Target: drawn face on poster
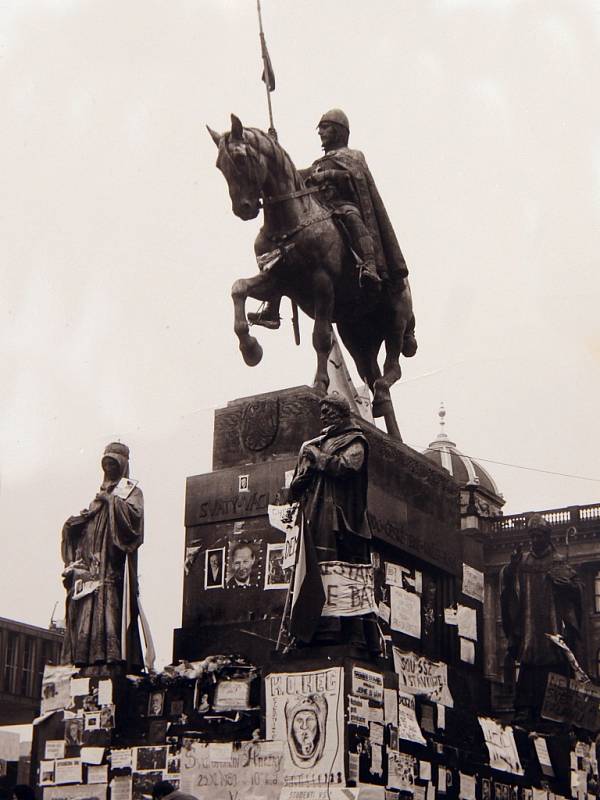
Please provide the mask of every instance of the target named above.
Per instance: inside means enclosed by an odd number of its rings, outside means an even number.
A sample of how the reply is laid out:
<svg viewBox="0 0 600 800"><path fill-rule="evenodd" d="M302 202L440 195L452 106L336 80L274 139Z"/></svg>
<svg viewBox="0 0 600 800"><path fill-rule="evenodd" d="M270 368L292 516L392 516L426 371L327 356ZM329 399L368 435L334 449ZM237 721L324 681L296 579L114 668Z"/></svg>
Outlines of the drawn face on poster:
<svg viewBox="0 0 600 800"><path fill-rule="evenodd" d="M267 549L267 559L264 589L287 589L289 585L289 570L283 570L283 563L285 543L277 543L275 544L268 544Z"/></svg>
<svg viewBox="0 0 600 800"><path fill-rule="evenodd" d="M83 718L73 718L65 720L65 745L70 746L81 745L82 741L83 725Z"/></svg>
<svg viewBox="0 0 600 800"><path fill-rule="evenodd" d="M297 766L304 768L312 768L320 760L325 746L327 713L327 701L323 695L314 694L296 699L289 700L285 708L288 739L292 759Z"/></svg>
<svg viewBox="0 0 600 800"><path fill-rule="evenodd" d="M230 542L228 563L227 588L246 588L257 587L259 584L259 543L246 541Z"/></svg>
<svg viewBox="0 0 600 800"><path fill-rule="evenodd" d="M206 551L205 572L205 589L223 588L224 584L224 568L225 548L220 548Z"/></svg>

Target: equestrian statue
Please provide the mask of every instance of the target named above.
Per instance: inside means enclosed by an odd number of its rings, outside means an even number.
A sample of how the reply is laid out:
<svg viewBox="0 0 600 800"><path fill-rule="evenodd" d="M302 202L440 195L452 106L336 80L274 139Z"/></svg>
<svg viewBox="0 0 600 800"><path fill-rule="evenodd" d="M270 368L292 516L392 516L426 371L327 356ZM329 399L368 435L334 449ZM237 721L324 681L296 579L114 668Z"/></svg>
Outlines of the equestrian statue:
<svg viewBox="0 0 600 800"><path fill-rule="evenodd" d="M343 111L334 108L322 116L317 128L325 155L307 169L298 171L273 134L246 127L232 114L230 131L224 134L208 129L218 149L217 166L227 181L234 214L244 220L255 219L262 207L265 219L254 245L259 272L251 278L236 280L232 288L235 316L234 328L244 360L253 367L262 359L262 347L250 331L250 325L279 328L279 303L284 295L314 320L313 344L318 358L313 389L325 396L329 384L327 361L333 343L332 322L373 395L373 417L384 417L389 434L401 438L391 401L390 388L401 376L400 355L411 357L416 353L415 324L406 264L388 217L362 152L348 148L349 122ZM261 312L246 314L246 300L249 296L266 304ZM382 375L377 357L384 342L386 351Z"/></svg>

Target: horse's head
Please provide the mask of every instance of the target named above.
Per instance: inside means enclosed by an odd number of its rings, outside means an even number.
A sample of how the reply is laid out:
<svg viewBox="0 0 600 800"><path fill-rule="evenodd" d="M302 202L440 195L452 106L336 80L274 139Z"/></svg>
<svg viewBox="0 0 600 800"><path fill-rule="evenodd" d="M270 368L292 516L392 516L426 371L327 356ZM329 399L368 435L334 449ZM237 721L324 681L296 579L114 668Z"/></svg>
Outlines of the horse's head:
<svg viewBox="0 0 600 800"><path fill-rule="evenodd" d="M244 220L254 219L258 215L261 205L261 194L266 175L266 167L253 143L252 131L245 130L239 118L232 114L231 119L232 127L229 133L220 134L208 127L209 132L218 148L218 155L216 165L227 181L234 214Z"/></svg>

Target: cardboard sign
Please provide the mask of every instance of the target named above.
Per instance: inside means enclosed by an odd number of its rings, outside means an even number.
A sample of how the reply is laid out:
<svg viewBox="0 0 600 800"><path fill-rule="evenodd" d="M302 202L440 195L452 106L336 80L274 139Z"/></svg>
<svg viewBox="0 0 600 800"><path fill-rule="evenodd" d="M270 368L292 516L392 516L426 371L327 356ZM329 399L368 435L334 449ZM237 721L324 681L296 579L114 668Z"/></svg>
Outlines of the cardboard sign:
<svg viewBox="0 0 600 800"><path fill-rule="evenodd" d="M322 612L322 616L357 616L377 612L377 606L374 596L374 576L372 564L353 564L335 561L336 562L324 562L319 565L325 594L325 602Z"/></svg>
<svg viewBox="0 0 600 800"><path fill-rule="evenodd" d="M453 700L448 687L447 664L440 662L435 662L411 652L405 652L394 646L393 648L394 666L399 682L399 689L408 693L427 697L432 701L448 707L453 707Z"/></svg>
<svg viewBox="0 0 600 800"><path fill-rule="evenodd" d="M284 743L283 756L283 771L286 784L344 782L344 700L342 667L298 673L272 673L265 678L266 717L266 734L268 739Z"/></svg>
<svg viewBox="0 0 600 800"><path fill-rule="evenodd" d="M544 718L558 722L566 722L591 731L597 731L600 726L600 688L590 683L584 683L574 680L569 681L566 677L553 673L549 673L541 714Z"/></svg>

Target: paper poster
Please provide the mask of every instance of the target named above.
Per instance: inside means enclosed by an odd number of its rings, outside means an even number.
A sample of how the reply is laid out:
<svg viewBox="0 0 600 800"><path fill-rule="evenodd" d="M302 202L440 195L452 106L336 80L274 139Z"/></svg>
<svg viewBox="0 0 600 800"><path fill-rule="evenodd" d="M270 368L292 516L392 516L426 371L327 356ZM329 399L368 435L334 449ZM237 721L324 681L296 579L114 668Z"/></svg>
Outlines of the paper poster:
<svg viewBox="0 0 600 800"><path fill-rule="evenodd" d="M20 754L20 737L18 733L9 731L4 731L0 730L0 759L6 761L18 761Z"/></svg>
<svg viewBox="0 0 600 800"><path fill-rule="evenodd" d="M384 699L383 674L379 673L359 667L353 665L352 670L352 694L359 697L363 697L371 699L379 703L383 703Z"/></svg>
<svg viewBox="0 0 600 800"><path fill-rule="evenodd" d="M382 759L383 761L383 747L381 743L373 743L371 746L371 756L370 773L380 777L383 773Z"/></svg>
<svg viewBox="0 0 600 800"><path fill-rule="evenodd" d="M548 796L548 793L546 789L539 789L533 786L533 800L547 800Z"/></svg>
<svg viewBox="0 0 600 800"><path fill-rule="evenodd" d="M106 800L107 794L107 785L99 784L90 785L80 784L81 785L55 786L44 787L43 792L43 800Z"/></svg>
<svg viewBox="0 0 600 800"><path fill-rule="evenodd" d="M277 800L284 783L284 742L268 741L241 742L239 747L232 748L230 742L227 749L215 750L212 745L195 741L181 751L181 791L202 799L210 796L210 800L232 800L232 795L239 800L246 798L265 800Z"/></svg>
<svg viewBox="0 0 600 800"><path fill-rule="evenodd" d="M449 607L444 609L444 620L445 624L454 626L458 625L457 613L457 609L453 607Z"/></svg>
<svg viewBox="0 0 600 800"><path fill-rule="evenodd" d="M426 800L436 800L436 789L434 784L431 780L427 785Z"/></svg>
<svg viewBox="0 0 600 800"><path fill-rule="evenodd" d="M208 756L212 763L221 762L225 762L231 760L233 749L233 742L210 742Z"/></svg>
<svg viewBox="0 0 600 800"><path fill-rule="evenodd" d="M384 727L381 723L370 721L369 726L371 744L383 745L384 741Z"/></svg>
<svg viewBox="0 0 600 800"><path fill-rule="evenodd" d="M458 604L457 609L457 620L459 636L473 641L477 641L477 619L476 610L470 607Z"/></svg>
<svg viewBox="0 0 600 800"><path fill-rule="evenodd" d="M398 734L399 738L421 744L426 744L426 740L423 736L416 717L415 699L413 695L398 691Z"/></svg>
<svg viewBox="0 0 600 800"><path fill-rule="evenodd" d="M65 755L65 740L46 740L44 755L46 759L63 759Z"/></svg>
<svg viewBox="0 0 600 800"><path fill-rule="evenodd" d="M352 753L351 751L348 755L348 782L352 782L358 784L359 780L360 764L360 755L357 753Z"/></svg>
<svg viewBox="0 0 600 800"><path fill-rule="evenodd" d="M391 629L401 632L414 637L420 639L421 635L421 599L419 595L395 586L390 586L390 598L391 614L390 625Z"/></svg>
<svg viewBox="0 0 600 800"><path fill-rule="evenodd" d="M371 564L354 564L338 561L324 562L319 565L325 594L325 601L322 612L322 616L356 616L377 612L377 606L374 596L374 572Z"/></svg>
<svg viewBox="0 0 600 800"><path fill-rule="evenodd" d="M72 677L70 683L70 694L72 698L89 694L89 685L90 681L89 678L80 678Z"/></svg>
<svg viewBox="0 0 600 800"><path fill-rule="evenodd" d="M129 747L124 749L112 749L110 753L111 769L116 769L131 768L132 764L132 751Z"/></svg>
<svg viewBox="0 0 600 800"><path fill-rule="evenodd" d="M113 778L110 784L111 794L111 800L131 800L132 792L132 779L130 775L118 776Z"/></svg>
<svg viewBox="0 0 600 800"><path fill-rule="evenodd" d="M55 781L55 760L40 760L39 775L39 783L41 786L54 785Z"/></svg>
<svg viewBox="0 0 600 800"><path fill-rule="evenodd" d="M353 724L359 726L368 727L370 719L370 712L368 699L362 698L358 698L353 696L349 696L348 701L348 718L349 724Z"/></svg>
<svg viewBox="0 0 600 800"><path fill-rule="evenodd" d="M90 765L87 769L87 783L107 783L108 777L108 765Z"/></svg>
<svg viewBox="0 0 600 800"><path fill-rule="evenodd" d="M73 702L70 691L70 685L71 677L78 669L71 665L65 665L55 666L45 665L42 684L41 715L43 715L53 711L71 707Z"/></svg>
<svg viewBox="0 0 600 800"><path fill-rule="evenodd" d="M213 707L215 711L245 710L249 708L250 682L248 679L242 678L240 679L220 680L217 685L214 696Z"/></svg>
<svg viewBox="0 0 600 800"><path fill-rule="evenodd" d="M413 789L413 800L426 800L426 787L421 785L415 785Z"/></svg>
<svg viewBox="0 0 600 800"><path fill-rule="evenodd" d="M447 790L448 781L446 768L442 766L438 766L437 775L437 788L439 792L445 794Z"/></svg>
<svg viewBox="0 0 600 800"><path fill-rule="evenodd" d="M387 752L388 768L388 774L387 787L400 790L412 791L415 784L416 770L416 759L414 756L394 751L388 748Z"/></svg>
<svg viewBox="0 0 600 800"><path fill-rule="evenodd" d="M460 772L459 779L460 779L459 786L459 796L460 800L476 800L476 779L474 775L470 775Z"/></svg>
<svg viewBox="0 0 600 800"><path fill-rule="evenodd" d="M391 610L390 606L385 603L381 601L378 604L377 614L379 618L383 620L385 623L389 625L391 617Z"/></svg>
<svg viewBox="0 0 600 800"><path fill-rule="evenodd" d="M478 717L488 751L490 766L495 769L522 775L524 772L520 762L512 728L508 726L503 726L494 720L488 718Z"/></svg>
<svg viewBox="0 0 600 800"><path fill-rule="evenodd" d="M432 776L431 763L432 762L421 760L419 762L419 779L427 781L431 781Z"/></svg>
<svg viewBox="0 0 600 800"><path fill-rule="evenodd" d="M543 773L549 776L554 776L554 773L547 745L546 739L540 736L534 736L534 744L537 756Z"/></svg>
<svg viewBox="0 0 600 800"><path fill-rule="evenodd" d="M475 663L475 642L461 637L460 640L460 658L464 663L473 664Z"/></svg>
<svg viewBox="0 0 600 800"><path fill-rule="evenodd" d="M437 716L437 728L443 730L445 729L445 705L438 703L436 704Z"/></svg>
<svg viewBox="0 0 600 800"><path fill-rule="evenodd" d="M95 765L101 764L104 756L104 747L81 747L81 762L84 763Z"/></svg>
<svg viewBox="0 0 600 800"><path fill-rule="evenodd" d="M468 565L463 563L462 593L482 603L484 602L484 573Z"/></svg>
<svg viewBox="0 0 600 800"><path fill-rule="evenodd" d="M265 678L266 715L266 737L271 740L284 742L283 769L287 783L300 783L337 782L338 773L344 782L344 715L343 672L340 667L297 673L272 673Z"/></svg>
<svg viewBox="0 0 600 800"><path fill-rule="evenodd" d="M82 735L84 722L83 717L72 717L68 718L65 716L64 730L65 734L65 742L67 746L71 746L80 745L82 740Z"/></svg>
<svg viewBox="0 0 600 800"><path fill-rule="evenodd" d="M293 538L296 542L299 530L298 521L298 503L290 503L292 504L274 505L269 503L268 512L269 522L271 526L286 534L286 539L289 534L293 534ZM294 562L290 565L293 566Z"/></svg>
<svg viewBox="0 0 600 800"><path fill-rule="evenodd" d="M398 726L398 690L391 688L384 688L384 715L386 724L396 727Z"/></svg>
<svg viewBox="0 0 600 800"><path fill-rule="evenodd" d="M111 705L113 702L113 696L112 679L100 679L98 686L98 704L101 706Z"/></svg>
<svg viewBox="0 0 600 800"><path fill-rule="evenodd" d="M385 583L391 586L395 586L400 588L404 588L403 577L403 573L410 573L409 569L403 566L388 562L385 562Z"/></svg>
<svg viewBox="0 0 600 800"><path fill-rule="evenodd" d="M55 762L55 783L59 784L68 783L82 783L82 766L80 758L75 758L73 759L57 759Z"/></svg>
<svg viewBox="0 0 600 800"><path fill-rule="evenodd" d="M453 707L453 700L448 687L447 663L432 661L426 657L417 655L412 652L403 651L394 645L393 650L394 668L398 676L399 689L412 694L425 696L432 701L448 707Z"/></svg>
<svg viewBox="0 0 600 800"><path fill-rule="evenodd" d="M372 722L377 722L383 725L384 723L384 711L383 707L377 706L379 707L374 707L370 706L369 709L369 720Z"/></svg>

